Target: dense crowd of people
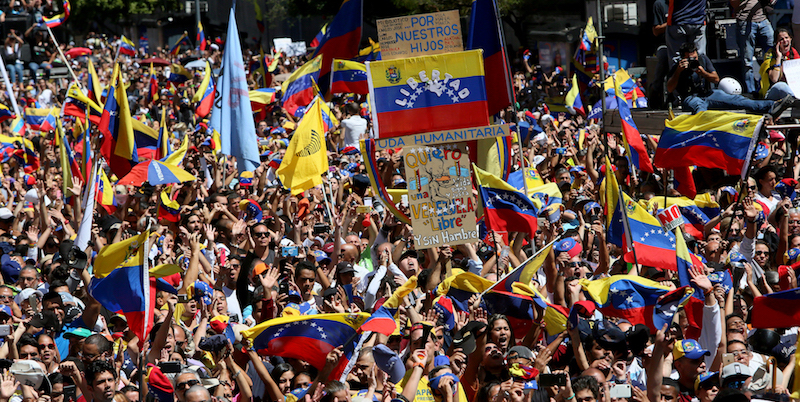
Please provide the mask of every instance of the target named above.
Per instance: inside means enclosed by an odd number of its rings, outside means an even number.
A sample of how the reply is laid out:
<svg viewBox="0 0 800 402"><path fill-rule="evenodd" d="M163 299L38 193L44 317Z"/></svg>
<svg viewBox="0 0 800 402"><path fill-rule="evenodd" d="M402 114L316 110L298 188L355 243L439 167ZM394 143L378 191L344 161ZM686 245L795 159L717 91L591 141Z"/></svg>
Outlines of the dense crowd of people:
<svg viewBox="0 0 800 402"><path fill-rule="evenodd" d="M402 148L361 155L358 141L369 138L372 127L366 96L335 93L328 104L337 121L326 133L329 169L321 185L296 195L282 185L276 173L300 120L281 106L280 94L254 116L261 163L254 172L239 172L235 158L221 156L205 120L196 116L196 96L205 68L192 69L188 82L169 81L172 64L151 66L142 59L158 57L180 65L202 57L219 73L225 43L218 39L205 51L186 49L176 55L164 48L118 56L119 41L92 34L82 44L92 53L63 59L35 18L28 31L7 33L3 57L11 83L0 99L11 111L12 95L24 111L64 107L72 79L48 77L52 65L72 66L85 93L90 89L88 59L93 61L101 88L110 84L115 61L120 63L132 116L157 131L164 124L173 149L189 144L181 166L198 180L167 186L114 185L119 178L108 172L115 201L82 211L86 183L76 177L66 186L55 131L16 130L10 119L2 124L5 137L26 136L40 165L33 167L17 150L25 145L4 143L0 199L0 402L138 401L406 401L703 402L788 401L795 381L797 327L760 329L751 327L753 299L778 291L797 288L800 232L796 135L774 131L760 139L746 183L719 169L697 168L692 174L707 217L684 224L686 244L703 262L690 271L692 286L704 295L701 318L681 309L662 328L600 310L586 286L609 277L638 277L656 289L671 290L683 285L675 270L625 261L624 250L610 240L603 187L611 173L622 190L655 214L663 197L681 197L670 171L642 172L631 166L620 133L609 133L582 115L552 111L545 100L564 95L571 85L561 71L541 71L528 51L511 57L517 103L496 116L516 128L522 140L511 147L511 171L534 169L543 182L557 185L562 203L558 212L542 211L535 233L490 233L473 243L422 249L415 246L413 228L393 214L373 187L368 172L380 176L388 190L407 189ZM687 1L674 0L677 18L661 28L672 54L661 85L680 99L686 112L732 107L778 116L796 102L779 70L782 60L797 58L788 30L779 29L762 75L763 101L713 88L719 79L698 38L678 38L677 24L704 31L680 11ZM339 344L321 360L318 349L293 357L263 354L243 332L281 317L373 313L398 294L395 332L367 334L354 350ZM95 259L103 249L149 231L148 266L175 269L163 277L154 298L152 330L141 340L128 325L131 316L110 311L90 294L90 284L99 277ZM503 315L476 292L452 303L455 309L441 308L455 277L494 283L544 248L548 255L528 285L547 302L531 303L523 318ZM278 76L291 74L309 59L281 56L273 69L259 69L259 52L244 48L250 90L261 89L266 73L279 90ZM79 161L89 145L98 151L100 132L90 128L92 141L81 144L77 119L64 115L63 126ZM84 215L93 215L91 238L84 257L72 247ZM23 66L17 53L22 42L32 43L36 59ZM178 204L176 220L162 214L163 192ZM747 75L746 92L756 93L752 70ZM651 156L659 139L643 136ZM151 91L151 67L157 76L158 98ZM331 375L347 359L350 364L341 377ZM395 199L396 210L408 212L407 200ZM541 132L520 133L522 125L541 127ZM754 12L753 27L762 27L761 14ZM39 0L23 5L39 9Z"/></svg>

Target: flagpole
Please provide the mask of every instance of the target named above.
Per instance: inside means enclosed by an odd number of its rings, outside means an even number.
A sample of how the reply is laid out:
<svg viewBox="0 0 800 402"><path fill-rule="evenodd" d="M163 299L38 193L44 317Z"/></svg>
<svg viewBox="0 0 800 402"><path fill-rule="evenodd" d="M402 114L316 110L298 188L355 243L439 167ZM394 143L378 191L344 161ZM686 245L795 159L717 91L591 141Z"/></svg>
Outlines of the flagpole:
<svg viewBox="0 0 800 402"><path fill-rule="evenodd" d="M52 40L62 59L67 67L75 82L77 82L80 89L80 84L77 77L70 64L66 58L57 41L50 27L45 23L45 27L46 27L51 39Z"/></svg>
<svg viewBox="0 0 800 402"><path fill-rule="evenodd" d="M502 282L508 277L513 274L518 270L523 269L525 265L541 254L545 250L546 250L557 241L560 241L564 234L561 234L549 243L543 247L526 260L519 265L513 270L505 275L501 278L492 284L491 286L481 293L479 297L484 297L482 296L491 290L498 284Z"/></svg>
<svg viewBox="0 0 800 402"><path fill-rule="evenodd" d="M344 369L339 381L344 383L347 377L352 370L355 365L361 350L365 342L371 335L373 331L367 331L362 333L353 353L347 364Z"/></svg>
<svg viewBox="0 0 800 402"><path fill-rule="evenodd" d="M2 70L2 74L5 86L10 98L11 99L15 114L22 119L22 115L19 109L15 94L14 94L12 86L8 77L8 71L7 73L5 62L0 57L0 70Z"/></svg>
<svg viewBox="0 0 800 402"><path fill-rule="evenodd" d="M637 276L640 274L638 266L638 260L636 254L635 248L633 243L632 236L627 214L624 203L624 199L625 193L620 190L618 182L617 184L617 192L619 195L618 200L620 211L621 211L626 239L628 243L633 254L635 267ZM623 256L624 259L624 253Z"/></svg>
<svg viewBox="0 0 800 402"><path fill-rule="evenodd" d="M600 130L601 140L603 143L605 150L605 155L609 155L609 151L606 134L604 133L606 105L606 97L604 83L605 85L605 76L603 44L603 20L601 12L601 7L600 0L595 0L596 2L597 19L598 23L597 50L596 50L598 62L599 70L601 93L601 119Z"/></svg>

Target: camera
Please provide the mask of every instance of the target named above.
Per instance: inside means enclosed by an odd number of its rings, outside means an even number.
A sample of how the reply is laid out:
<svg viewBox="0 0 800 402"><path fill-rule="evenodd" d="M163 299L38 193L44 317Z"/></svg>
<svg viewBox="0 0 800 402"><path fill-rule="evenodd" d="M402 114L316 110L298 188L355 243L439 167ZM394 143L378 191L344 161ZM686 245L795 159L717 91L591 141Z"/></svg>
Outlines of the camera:
<svg viewBox="0 0 800 402"><path fill-rule="evenodd" d="M700 63L698 59L696 58L691 58L687 61L689 61L688 68L692 70L696 70L700 67Z"/></svg>

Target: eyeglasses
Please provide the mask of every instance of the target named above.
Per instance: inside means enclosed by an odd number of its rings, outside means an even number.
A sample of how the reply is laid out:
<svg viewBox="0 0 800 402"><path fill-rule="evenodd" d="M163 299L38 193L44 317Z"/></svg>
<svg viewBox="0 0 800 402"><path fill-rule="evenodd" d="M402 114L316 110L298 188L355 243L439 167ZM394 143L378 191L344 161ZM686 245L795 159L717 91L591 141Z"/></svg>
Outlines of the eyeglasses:
<svg viewBox="0 0 800 402"><path fill-rule="evenodd" d="M260 238L263 237L268 237L268 232L254 232L254 237Z"/></svg>
<svg viewBox="0 0 800 402"><path fill-rule="evenodd" d="M20 358L22 359L26 359L30 357L32 358L39 357L39 353L37 352L33 352L29 353L20 353Z"/></svg>
<svg viewBox="0 0 800 402"><path fill-rule="evenodd" d="M188 381L177 383L175 388L181 390L186 388L190 388L193 386L200 384L200 380L193 379Z"/></svg>
<svg viewBox="0 0 800 402"><path fill-rule="evenodd" d="M750 190L754 190L753 191L757 189L757 187L755 186L748 186L749 191Z"/></svg>
<svg viewBox="0 0 800 402"><path fill-rule="evenodd" d="M792 224L800 224L800 220L789 220L789 223Z"/></svg>
<svg viewBox="0 0 800 402"><path fill-rule="evenodd" d="M51 343L52 344L39 344L39 349L55 349L56 347L56 345Z"/></svg>
<svg viewBox="0 0 800 402"><path fill-rule="evenodd" d="M760 251L755 251L755 255L768 255L768 252L766 251L762 251L758 250Z"/></svg>
<svg viewBox="0 0 800 402"><path fill-rule="evenodd" d="M13 299L13 296L7 295L0 295L0 300L9 300Z"/></svg>
<svg viewBox="0 0 800 402"><path fill-rule="evenodd" d="M741 356L739 355L745 356L749 353L748 352L747 350L737 350L739 351L734 351L729 353L735 357Z"/></svg>

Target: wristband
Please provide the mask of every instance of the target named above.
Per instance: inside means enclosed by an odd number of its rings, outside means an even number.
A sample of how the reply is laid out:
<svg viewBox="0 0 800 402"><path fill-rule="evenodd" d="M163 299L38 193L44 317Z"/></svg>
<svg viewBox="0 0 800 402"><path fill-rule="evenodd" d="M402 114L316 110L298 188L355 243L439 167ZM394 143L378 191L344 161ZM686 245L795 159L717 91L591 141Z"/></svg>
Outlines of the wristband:
<svg viewBox="0 0 800 402"><path fill-rule="evenodd" d="M565 401L567 401L571 400L575 398L575 394L574 393L569 397L565 398Z"/></svg>
<svg viewBox="0 0 800 402"><path fill-rule="evenodd" d="M424 363L420 362L419 363L415 363L412 365L412 369L418 367L422 368L424 371L424 365L425 367Z"/></svg>

